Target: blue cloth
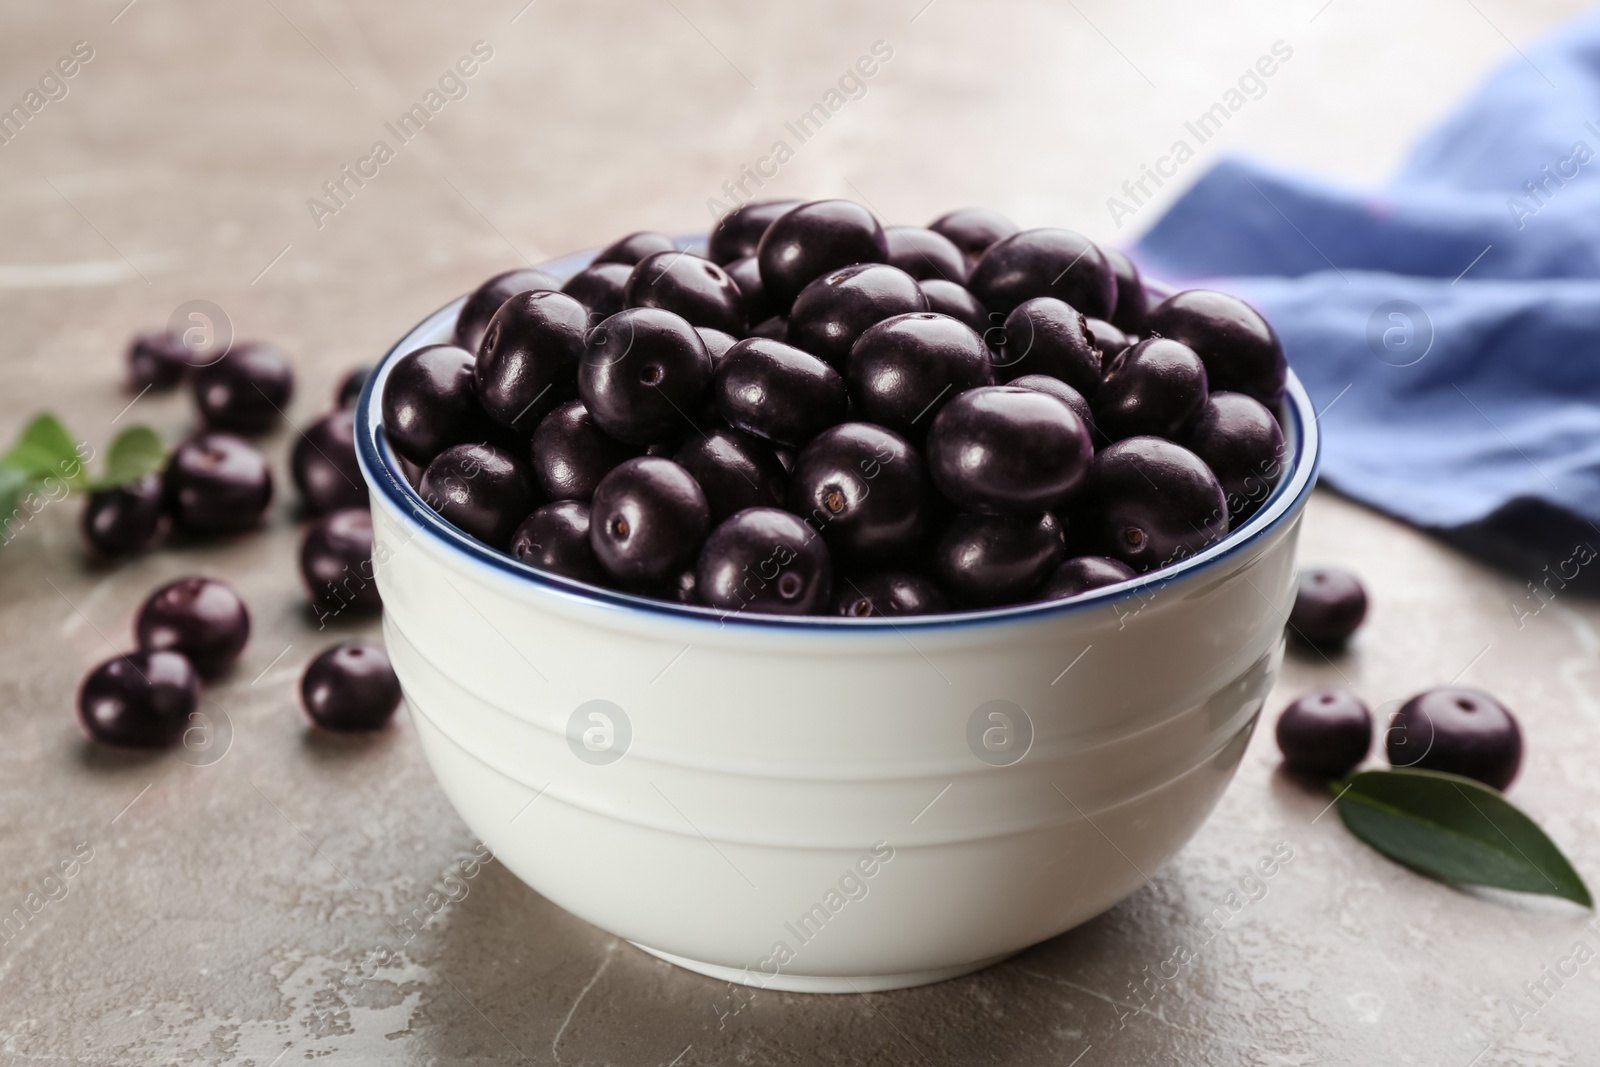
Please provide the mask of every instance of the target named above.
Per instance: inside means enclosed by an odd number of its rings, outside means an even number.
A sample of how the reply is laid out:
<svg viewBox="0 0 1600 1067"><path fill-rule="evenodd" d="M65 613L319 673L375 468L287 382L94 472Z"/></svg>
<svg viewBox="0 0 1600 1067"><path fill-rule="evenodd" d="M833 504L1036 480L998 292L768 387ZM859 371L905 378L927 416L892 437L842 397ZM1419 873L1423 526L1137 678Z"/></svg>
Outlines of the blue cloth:
<svg viewBox="0 0 1600 1067"><path fill-rule="evenodd" d="M1350 189L1259 162L1228 159L1203 176L1134 247L1133 258L1154 278L1236 292L1262 310L1283 338L1290 363L1323 413L1325 481L1341 492L1447 538L1500 564L1534 571L1566 561L1580 542L1600 549L1600 15L1585 16L1509 62L1419 145L1394 179L1374 190Z"/></svg>

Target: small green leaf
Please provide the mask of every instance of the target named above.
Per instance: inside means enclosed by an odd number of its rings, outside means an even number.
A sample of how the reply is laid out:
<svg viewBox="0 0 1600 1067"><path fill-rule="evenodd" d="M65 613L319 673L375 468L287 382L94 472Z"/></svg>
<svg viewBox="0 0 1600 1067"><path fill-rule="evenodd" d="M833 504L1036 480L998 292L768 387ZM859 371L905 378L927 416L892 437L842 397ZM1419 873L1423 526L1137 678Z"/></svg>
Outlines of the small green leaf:
<svg viewBox="0 0 1600 1067"><path fill-rule="evenodd" d="M1590 908L1593 900L1583 881L1560 850L1536 824L1497 791L1477 781L1452 774L1413 769L1360 772L1340 783L1337 804L1342 820L1352 833L1391 859L1429 877L1458 884L1487 886L1560 897Z"/></svg>
<svg viewBox="0 0 1600 1067"><path fill-rule="evenodd" d="M18 507L20 499L34 486L35 480L31 475L11 467L0 465L0 545L8 543L14 534L10 521Z"/></svg>
<svg viewBox="0 0 1600 1067"><path fill-rule="evenodd" d="M26 426L14 445L0 460L0 465L22 472L34 478L55 477L77 487L86 481L84 467L78 456L77 445L59 419L53 414L46 412L38 415Z"/></svg>
<svg viewBox="0 0 1600 1067"><path fill-rule="evenodd" d="M136 425L123 430L108 446L105 473L93 481L92 488L112 488L127 484L161 468L165 458L165 448L159 434L148 426Z"/></svg>

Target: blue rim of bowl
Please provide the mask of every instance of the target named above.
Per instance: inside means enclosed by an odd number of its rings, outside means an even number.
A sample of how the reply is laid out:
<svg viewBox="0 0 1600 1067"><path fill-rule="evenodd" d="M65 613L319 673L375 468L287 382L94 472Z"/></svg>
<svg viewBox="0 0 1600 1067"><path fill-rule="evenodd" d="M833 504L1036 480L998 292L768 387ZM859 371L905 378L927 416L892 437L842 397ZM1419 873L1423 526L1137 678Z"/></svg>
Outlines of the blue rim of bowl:
<svg viewBox="0 0 1600 1067"><path fill-rule="evenodd" d="M1248 522L1213 545L1180 562L1124 582L1060 600L1030 602L980 610L914 616L853 618L825 615L790 616L749 612L732 612L656 599L572 580L528 565L474 538L450 524L429 507L404 477L381 430L378 405L381 387L398 356L424 346L417 335L440 331L466 301L463 295L427 316L392 346L367 379L357 405L356 444L360 465L371 489L414 520L422 531L459 557L528 584L530 588L580 602L700 623L817 632L860 630L923 631L1020 622L1084 611L1126 600L1219 565L1273 533L1297 513L1315 485L1321 451L1320 433L1311 400L1292 369L1287 376L1284 412L1293 425L1294 463ZM595 249L550 260L535 267L562 279L591 262ZM703 236L677 238L680 246L690 251L703 244Z"/></svg>

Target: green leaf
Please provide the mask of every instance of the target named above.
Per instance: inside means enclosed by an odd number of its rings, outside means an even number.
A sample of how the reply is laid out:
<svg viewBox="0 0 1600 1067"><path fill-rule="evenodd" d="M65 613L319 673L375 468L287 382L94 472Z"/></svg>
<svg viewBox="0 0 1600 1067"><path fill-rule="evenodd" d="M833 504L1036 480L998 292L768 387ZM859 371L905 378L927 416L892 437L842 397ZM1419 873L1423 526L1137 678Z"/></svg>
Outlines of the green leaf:
<svg viewBox="0 0 1600 1067"><path fill-rule="evenodd" d="M127 484L161 468L165 458L165 448L159 434L148 426L134 425L120 432L108 447L105 473L92 483L92 489L111 488Z"/></svg>
<svg viewBox="0 0 1600 1067"><path fill-rule="evenodd" d="M53 414L46 412L38 415L26 426L15 444L0 460L0 465L37 478L55 477L75 486L81 486L86 480L86 473L78 456L77 445L59 419Z"/></svg>
<svg viewBox="0 0 1600 1067"><path fill-rule="evenodd" d="M1516 808L1499 792L1475 780L1451 774L1413 769L1358 772L1340 784L1336 801L1342 820L1351 832L1388 857L1426 876L1457 884L1487 886L1560 897L1592 908L1591 893L1562 852L1529 817Z"/></svg>
<svg viewBox="0 0 1600 1067"><path fill-rule="evenodd" d="M13 534L12 528L7 524L18 507L19 501L35 484L35 480L31 475L13 468L0 465L0 545L8 543Z"/></svg>

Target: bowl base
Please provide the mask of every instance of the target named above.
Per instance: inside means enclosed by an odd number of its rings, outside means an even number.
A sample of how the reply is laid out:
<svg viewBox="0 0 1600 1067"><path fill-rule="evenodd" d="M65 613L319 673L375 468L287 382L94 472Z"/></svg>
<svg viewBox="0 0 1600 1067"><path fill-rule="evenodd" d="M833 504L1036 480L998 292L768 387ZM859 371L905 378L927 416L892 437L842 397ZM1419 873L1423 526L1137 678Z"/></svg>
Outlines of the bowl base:
<svg viewBox="0 0 1600 1067"><path fill-rule="evenodd" d="M669 963L712 978L757 988L790 992L840 994L876 992L915 987L955 978L984 969L1013 955L1009 953L951 967L889 975L823 976L780 973L769 975L693 960L655 949L636 942L629 942L638 948Z"/></svg>

